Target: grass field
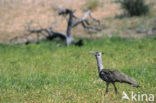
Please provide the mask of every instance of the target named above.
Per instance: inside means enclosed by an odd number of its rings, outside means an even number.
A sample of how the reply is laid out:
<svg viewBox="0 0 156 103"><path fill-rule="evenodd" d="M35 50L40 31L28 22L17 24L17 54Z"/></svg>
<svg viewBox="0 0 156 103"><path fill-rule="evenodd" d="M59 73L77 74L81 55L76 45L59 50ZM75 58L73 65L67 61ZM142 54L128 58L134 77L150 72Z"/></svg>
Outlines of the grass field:
<svg viewBox="0 0 156 103"><path fill-rule="evenodd" d="M156 36L151 36L140 39L132 38L109 37L102 38L98 40L85 40L85 46L81 47L70 46L68 47L63 46L61 47L56 47L54 42L46 41L42 41L39 45L34 44L26 45L14 45L10 46L2 44L0 44L0 103L39 103L39 102L46 103L74 102L87 103L101 102L105 103L134 102L132 101L122 100L122 90L129 94L133 91L133 92L142 94L143 93L152 94L156 94ZM123 72L131 76L137 80L141 87L137 89L130 86L126 84L121 84L117 83L118 95L115 95L114 90L112 85L110 86L108 94L104 96L105 86L105 82L99 79L97 72L97 67L95 57L87 52L91 50L94 51L102 51L105 53L102 57L105 68L113 68Z"/></svg>

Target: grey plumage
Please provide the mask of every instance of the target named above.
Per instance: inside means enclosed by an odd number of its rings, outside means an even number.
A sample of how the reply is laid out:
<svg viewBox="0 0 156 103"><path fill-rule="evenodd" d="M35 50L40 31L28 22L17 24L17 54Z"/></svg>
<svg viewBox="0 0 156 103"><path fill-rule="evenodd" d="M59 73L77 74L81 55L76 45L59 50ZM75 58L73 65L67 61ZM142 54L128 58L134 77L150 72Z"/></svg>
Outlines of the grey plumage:
<svg viewBox="0 0 156 103"><path fill-rule="evenodd" d="M115 82L126 83L131 85L135 87L139 87L138 83L135 81L137 80L135 80L129 76L117 70L111 69L105 69L103 66L102 61L102 57L101 59L102 53L100 52L95 52L91 51L88 53L93 53L95 55L97 62L98 69L99 75L100 78L106 82L106 94L108 91L108 87L110 83L112 83L114 87L116 95L117 93L117 89L115 85Z"/></svg>

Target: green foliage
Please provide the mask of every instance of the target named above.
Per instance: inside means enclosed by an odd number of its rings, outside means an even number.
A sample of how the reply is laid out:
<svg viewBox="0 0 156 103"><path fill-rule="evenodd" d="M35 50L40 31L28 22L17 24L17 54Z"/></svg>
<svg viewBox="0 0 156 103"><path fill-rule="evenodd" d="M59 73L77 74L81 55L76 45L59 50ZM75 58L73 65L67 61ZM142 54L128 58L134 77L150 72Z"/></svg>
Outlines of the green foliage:
<svg viewBox="0 0 156 103"><path fill-rule="evenodd" d="M80 103L89 102L87 103L98 102L105 102L107 103L122 102L122 91L128 93L132 91L136 93L140 92L140 94L143 93L154 94L156 90L156 80L155 76L156 70L156 54L155 56L156 48L156 41L155 36L148 38L140 39L115 37L109 38L102 38L98 40L85 40L85 46L81 47L70 46L68 47L63 46L61 47L56 47L54 43L48 41L44 41L37 45L36 44L24 45L21 46L17 45L9 46L0 44L0 103L24 103L22 102L30 103L32 102L37 103L41 102L46 103L67 103L71 102ZM96 51L102 51L105 53L102 57L105 68L114 68L127 74L131 76L137 80L141 86L141 88L134 88L129 85L116 83L119 90L119 94L115 95L114 91L113 86L110 86L108 95L104 96L105 87L105 83L98 77L96 61L94 55L87 53L91 50Z"/></svg>
<svg viewBox="0 0 156 103"><path fill-rule="evenodd" d="M131 16L138 16L147 14L149 11L149 7L147 4L146 5L144 0L120 0L121 6L124 10L126 10L127 13Z"/></svg>
<svg viewBox="0 0 156 103"><path fill-rule="evenodd" d="M100 4L98 0L88 0L86 4L86 5L88 9L93 11L97 9L98 8Z"/></svg>

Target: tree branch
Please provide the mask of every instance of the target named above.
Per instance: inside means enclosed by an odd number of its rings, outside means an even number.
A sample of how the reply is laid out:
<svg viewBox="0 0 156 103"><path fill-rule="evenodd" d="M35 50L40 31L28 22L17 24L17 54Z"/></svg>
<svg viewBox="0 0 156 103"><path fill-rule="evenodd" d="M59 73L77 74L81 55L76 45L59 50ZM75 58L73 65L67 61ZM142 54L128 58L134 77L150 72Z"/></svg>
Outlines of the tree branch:
<svg viewBox="0 0 156 103"><path fill-rule="evenodd" d="M37 29L33 29L29 26L33 23L34 23L36 22L32 22L32 21L27 24L25 28L29 32L27 36L28 36L35 33L37 34L37 41L39 41L40 34L44 35L47 38L45 39L51 40L58 37L61 38L61 39L67 41L65 42L67 46L73 43L75 45L82 46L84 41L80 40L77 42L75 42L73 37L71 36L71 32L72 28L78 26L76 25L82 24L83 28L89 31L92 30L97 31L101 31L101 28L99 26L101 25L100 21L96 19L91 16L91 11L87 11L82 18L79 19L74 15L74 13L75 11L68 9L59 9L59 15L69 16L67 24L66 34L59 32L53 30L54 27L57 26L58 22L57 24L57 18L55 15L55 24L54 24L51 26L47 28L43 28L39 23L35 23L41 28ZM90 17L93 22L98 23L98 26L94 25L90 22L89 23L88 17ZM76 19L78 19L74 22L73 23L73 18ZM29 42L29 40L27 40L26 43L27 45Z"/></svg>

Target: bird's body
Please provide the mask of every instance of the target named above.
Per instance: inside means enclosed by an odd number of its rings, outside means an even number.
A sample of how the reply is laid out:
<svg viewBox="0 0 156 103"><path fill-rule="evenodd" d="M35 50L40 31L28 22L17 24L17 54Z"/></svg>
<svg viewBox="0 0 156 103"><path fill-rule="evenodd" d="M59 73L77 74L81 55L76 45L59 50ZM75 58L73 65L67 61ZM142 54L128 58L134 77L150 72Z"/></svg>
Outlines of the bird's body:
<svg viewBox="0 0 156 103"><path fill-rule="evenodd" d="M102 63L102 57L101 59L102 53L100 52L94 52L90 51L91 54L92 52L95 56L97 61L98 70L99 74L99 76L102 80L106 82L106 94L108 91L108 87L110 83L112 83L115 89L116 94L117 93L117 89L115 85L115 82L126 83L131 85L135 87L139 87L138 83L132 78L129 76L117 70L113 69L105 69Z"/></svg>
<svg viewBox="0 0 156 103"><path fill-rule="evenodd" d="M135 87L136 87L140 86L138 84L134 79L123 73L118 71L119 70L108 69L104 69L99 73L99 77L103 80L107 82L114 82L127 83Z"/></svg>

